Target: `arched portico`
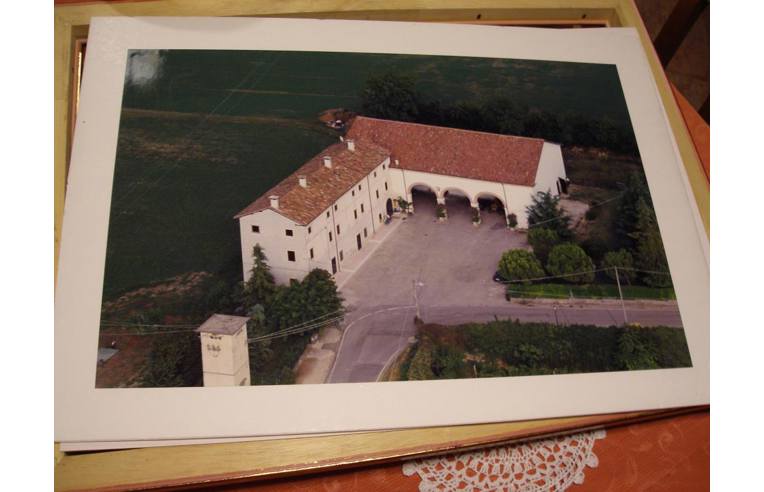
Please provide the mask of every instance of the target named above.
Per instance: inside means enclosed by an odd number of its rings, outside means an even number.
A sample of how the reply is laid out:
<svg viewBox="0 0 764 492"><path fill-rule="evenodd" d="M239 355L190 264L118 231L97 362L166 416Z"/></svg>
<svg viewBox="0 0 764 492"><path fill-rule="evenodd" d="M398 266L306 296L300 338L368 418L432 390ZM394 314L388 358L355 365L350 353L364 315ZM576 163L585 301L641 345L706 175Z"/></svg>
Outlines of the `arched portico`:
<svg viewBox="0 0 764 492"><path fill-rule="evenodd" d="M481 215L495 214L501 217L506 224L509 225L508 208L503 198L492 192L480 192L476 194L476 204Z"/></svg>
<svg viewBox="0 0 764 492"><path fill-rule="evenodd" d="M429 210L430 209L435 210L437 204L441 202L441 197L438 192L437 188L421 182L417 182L410 185L407 191L407 195L406 199L409 203L409 212L413 212L417 209Z"/></svg>

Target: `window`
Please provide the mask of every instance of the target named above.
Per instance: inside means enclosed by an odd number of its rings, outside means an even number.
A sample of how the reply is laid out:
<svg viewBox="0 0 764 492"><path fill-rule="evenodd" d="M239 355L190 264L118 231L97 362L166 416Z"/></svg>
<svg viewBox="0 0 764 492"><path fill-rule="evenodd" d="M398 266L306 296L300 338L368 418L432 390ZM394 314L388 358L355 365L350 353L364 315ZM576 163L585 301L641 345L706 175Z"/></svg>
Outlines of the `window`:
<svg viewBox="0 0 764 492"><path fill-rule="evenodd" d="M336 228L337 234L339 237L340 233L340 225L337 225Z"/></svg>
<svg viewBox="0 0 764 492"><path fill-rule="evenodd" d="M360 207L361 213L364 213L364 204L361 204Z"/></svg>
<svg viewBox="0 0 764 492"><path fill-rule="evenodd" d="M374 177L376 178L377 174L376 171L374 171L373 176Z"/></svg>
<svg viewBox="0 0 764 492"><path fill-rule="evenodd" d="M385 168L386 168L384 163L382 166L383 171Z"/></svg>
<svg viewBox="0 0 764 492"><path fill-rule="evenodd" d="M362 187L359 183L358 188L358 190L361 191Z"/></svg>
<svg viewBox="0 0 764 492"><path fill-rule="evenodd" d="M339 253L340 261L344 261L344 257L343 252L341 249Z"/></svg>
<svg viewBox="0 0 764 492"><path fill-rule="evenodd" d="M378 198L379 200L379 191L377 190L375 190L377 200Z"/></svg>
<svg viewBox="0 0 764 492"><path fill-rule="evenodd" d="M382 215L381 213L377 215L379 216L379 221L382 222Z"/></svg>
<svg viewBox="0 0 764 492"><path fill-rule="evenodd" d="M253 225L252 228L252 232L255 233L259 233L260 231L260 230L259 226L255 225Z"/></svg>
<svg viewBox="0 0 764 492"><path fill-rule="evenodd" d="M293 262L295 262L295 252L293 251L287 251L288 261Z"/></svg>
<svg viewBox="0 0 764 492"><path fill-rule="evenodd" d="M355 194L355 190L352 190L351 193L351 194L354 198Z"/></svg>
<svg viewBox="0 0 764 492"><path fill-rule="evenodd" d="M334 206L334 210L337 211L338 209L338 205L335 204Z"/></svg>
<svg viewBox="0 0 764 492"><path fill-rule="evenodd" d="M354 210L354 218L357 219L358 217L358 215L357 210Z"/></svg>
<svg viewBox="0 0 764 492"><path fill-rule="evenodd" d="M331 242L333 240L332 233L330 230L329 235L329 241Z"/></svg>
<svg viewBox="0 0 764 492"><path fill-rule="evenodd" d="M314 259L314 251L312 247L309 251L310 255L310 258L313 259Z"/></svg>
<svg viewBox="0 0 764 492"><path fill-rule="evenodd" d="M367 236L367 228L364 228L364 238L368 237Z"/></svg>
<svg viewBox="0 0 764 492"><path fill-rule="evenodd" d="M308 234L311 234L312 230L312 229L309 225L308 230Z"/></svg>
<svg viewBox="0 0 764 492"><path fill-rule="evenodd" d="M326 214L326 218L329 218L330 216L330 211L327 211Z"/></svg>
<svg viewBox="0 0 764 492"><path fill-rule="evenodd" d="M292 237L293 235L293 230L289 229L286 229L286 236Z"/></svg>
<svg viewBox="0 0 764 492"><path fill-rule="evenodd" d="M386 192L388 189L388 185L386 181L385 183L385 188Z"/></svg>

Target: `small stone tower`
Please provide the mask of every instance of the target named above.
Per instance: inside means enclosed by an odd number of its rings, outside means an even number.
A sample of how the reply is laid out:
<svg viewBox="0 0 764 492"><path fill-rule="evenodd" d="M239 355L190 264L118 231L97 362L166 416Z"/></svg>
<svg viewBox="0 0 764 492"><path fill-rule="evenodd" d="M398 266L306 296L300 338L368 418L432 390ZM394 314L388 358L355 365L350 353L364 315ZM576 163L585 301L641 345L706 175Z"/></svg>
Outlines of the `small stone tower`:
<svg viewBox="0 0 764 492"><path fill-rule="evenodd" d="M250 386L250 372L246 325L249 318L229 315L214 314L196 330L200 335L203 371L203 383L205 387L212 386Z"/></svg>

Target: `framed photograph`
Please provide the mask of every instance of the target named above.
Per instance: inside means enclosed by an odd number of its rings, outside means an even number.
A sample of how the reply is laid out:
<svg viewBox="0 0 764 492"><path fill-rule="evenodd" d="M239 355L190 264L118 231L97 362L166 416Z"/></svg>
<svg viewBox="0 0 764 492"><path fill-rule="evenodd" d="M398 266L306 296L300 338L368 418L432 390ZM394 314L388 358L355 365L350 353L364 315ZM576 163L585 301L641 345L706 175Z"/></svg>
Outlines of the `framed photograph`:
<svg viewBox="0 0 764 492"><path fill-rule="evenodd" d="M343 21L245 19L100 18L92 22L73 149L56 302L57 440L82 442L206 439L369 430L542 418L666 408L708 403L708 242L638 38L632 29L541 31L532 29Z"/></svg>

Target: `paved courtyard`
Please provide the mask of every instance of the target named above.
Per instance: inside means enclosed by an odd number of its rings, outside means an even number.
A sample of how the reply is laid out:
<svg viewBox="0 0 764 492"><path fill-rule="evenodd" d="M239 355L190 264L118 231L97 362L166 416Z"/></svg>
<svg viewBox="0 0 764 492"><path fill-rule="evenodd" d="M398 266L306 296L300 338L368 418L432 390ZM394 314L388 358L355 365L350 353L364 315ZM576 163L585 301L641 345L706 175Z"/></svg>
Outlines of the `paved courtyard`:
<svg viewBox="0 0 764 492"><path fill-rule="evenodd" d="M481 226L474 227L468 202L456 198L448 201L448 220L439 223L436 217L434 197L414 195L414 213L401 221L392 235L383 241L368 259L341 288L347 307L361 308L400 306L414 303L414 285L420 306L481 305L491 301L505 303L503 288L492 280L500 255L508 249L527 246L526 235L506 229L503 215L483 211Z"/></svg>

